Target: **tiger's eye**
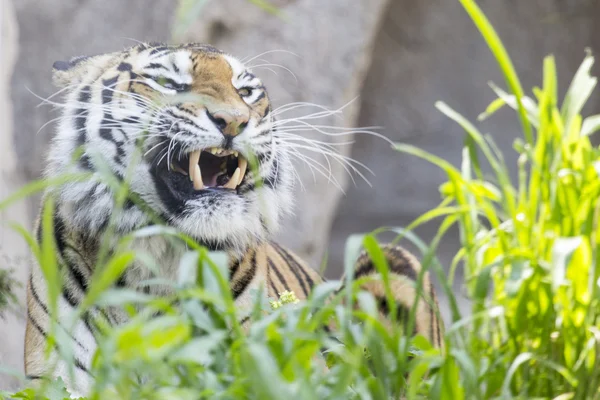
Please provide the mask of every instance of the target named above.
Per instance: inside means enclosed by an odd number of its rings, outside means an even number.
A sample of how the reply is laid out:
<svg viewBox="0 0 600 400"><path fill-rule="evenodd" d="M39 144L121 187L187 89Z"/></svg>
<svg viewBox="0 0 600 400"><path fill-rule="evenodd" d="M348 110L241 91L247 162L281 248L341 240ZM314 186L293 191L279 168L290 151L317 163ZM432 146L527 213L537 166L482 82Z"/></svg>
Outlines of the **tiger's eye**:
<svg viewBox="0 0 600 400"><path fill-rule="evenodd" d="M252 89L250 88L242 88L238 91L240 95L240 96L245 97L251 96L252 94Z"/></svg>
<svg viewBox="0 0 600 400"><path fill-rule="evenodd" d="M168 88L169 84L167 78L163 77L158 77L156 80L157 83L162 86Z"/></svg>

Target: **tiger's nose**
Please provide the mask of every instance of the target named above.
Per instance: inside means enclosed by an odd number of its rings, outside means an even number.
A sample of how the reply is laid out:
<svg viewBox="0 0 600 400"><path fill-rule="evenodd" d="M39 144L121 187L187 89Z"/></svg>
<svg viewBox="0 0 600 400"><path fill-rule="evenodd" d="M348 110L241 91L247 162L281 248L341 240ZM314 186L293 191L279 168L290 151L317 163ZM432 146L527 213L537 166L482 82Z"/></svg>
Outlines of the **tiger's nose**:
<svg viewBox="0 0 600 400"><path fill-rule="evenodd" d="M221 110L213 113L207 112L208 116L218 129L226 136L236 136L244 130L248 124L249 118L249 112L245 112L237 110Z"/></svg>

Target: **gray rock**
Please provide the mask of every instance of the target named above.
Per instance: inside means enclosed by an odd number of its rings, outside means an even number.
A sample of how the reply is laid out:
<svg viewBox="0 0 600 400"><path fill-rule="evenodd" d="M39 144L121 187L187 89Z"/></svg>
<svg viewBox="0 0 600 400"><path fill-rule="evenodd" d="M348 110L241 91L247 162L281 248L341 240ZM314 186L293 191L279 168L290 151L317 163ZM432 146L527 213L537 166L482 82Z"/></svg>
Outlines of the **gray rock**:
<svg viewBox="0 0 600 400"><path fill-rule="evenodd" d="M2 154L0 158L0 200L5 198L26 183L19 160L14 151L12 132L13 121L12 114L13 105L10 100L10 83L18 49L17 42L18 38L17 25L13 8L11 2L7 0L0 0L0 69L0 147ZM13 277L24 286L28 269L27 261L28 249L24 240L13 230L9 227L7 223L16 223L26 227L30 224L30 217L26 205L21 202L0 211L0 268L14 270ZM0 347L0 365L11 368L18 371L22 370L23 354L24 315L25 293L22 287L15 290L18 295L19 303L16 308L12 306L5 313L4 318L0 318L0 336L2 340ZM18 384L18 380L5 375L0 375L0 388L13 388Z"/></svg>

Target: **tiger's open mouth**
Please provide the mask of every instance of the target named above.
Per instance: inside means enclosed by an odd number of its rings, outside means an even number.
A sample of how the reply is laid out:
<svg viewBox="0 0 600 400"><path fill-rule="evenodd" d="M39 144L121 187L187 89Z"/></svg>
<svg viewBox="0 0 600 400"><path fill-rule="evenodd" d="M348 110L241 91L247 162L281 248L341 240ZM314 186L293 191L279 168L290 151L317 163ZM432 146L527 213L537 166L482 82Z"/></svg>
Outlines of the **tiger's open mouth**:
<svg viewBox="0 0 600 400"><path fill-rule="evenodd" d="M196 191L203 190L211 188L235 190L242 182L246 175L248 165L248 161L236 151L213 147L202 150L197 150L187 154L179 158L174 159L169 166L170 172L186 175Z"/></svg>

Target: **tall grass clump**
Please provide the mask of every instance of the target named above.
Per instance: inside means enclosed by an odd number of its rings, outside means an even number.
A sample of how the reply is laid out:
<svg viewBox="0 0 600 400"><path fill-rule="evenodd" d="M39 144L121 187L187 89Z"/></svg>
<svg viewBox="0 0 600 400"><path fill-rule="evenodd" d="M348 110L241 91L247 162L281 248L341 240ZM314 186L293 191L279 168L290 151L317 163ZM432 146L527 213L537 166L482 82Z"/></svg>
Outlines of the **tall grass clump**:
<svg viewBox="0 0 600 400"><path fill-rule="evenodd" d="M457 266L464 269L465 285L473 305L472 315L454 322L446 332L451 354L455 353L461 366L461 383L470 398L543 398L590 399L600 398L599 321L598 241L600 209L600 149L591 145L590 136L600 128L600 114L585 118L580 114L598 81L589 74L595 58L587 54L562 101L558 97L556 68L553 56L544 58L542 86L533 88L533 98L525 95L507 54L494 30L473 1L461 0L463 5L481 32L501 68L511 93L490 85L498 97L478 119L486 119L506 104L515 109L520 119L523 135L513 143L518 156L518 178L513 183L504 159L490 135L484 135L471 123L443 102L435 104L439 110L462 127L467 132L459 169L437 157L411 146L400 144L395 148L433 162L447 173L448 180L441 188L443 202L431 215L445 215L443 225L457 224L460 232L461 248L453 260L449 279L451 283Z"/></svg>
<svg viewBox="0 0 600 400"><path fill-rule="evenodd" d="M292 293L283 293L279 299L270 299L258 290L250 307L250 329L243 327L229 288L226 256L209 252L172 228L158 224L129 234L99 260L90 289L70 320L53 322L48 341L73 368L73 348L68 336L78 316L91 315L102 332L91 370L95 378L90 399L471 399L600 399L598 241L600 209L600 150L590 143L590 135L600 128L600 115L583 118L581 113L597 82L589 73L595 59L587 54L562 101L558 98L556 66L551 55L543 61L543 83L526 96L502 43L473 0L460 0L495 56L506 79L507 90L491 85L498 97L479 117L484 120L506 105L516 110L523 136L513 143L518 156L518 175L515 181L494 141L446 104L438 103L437 108L466 131L461 165L457 168L443 159L406 144L395 144L395 150L420 157L440 167L449 178L440 188L442 202L405 229L395 229L399 239L409 239L420 249L423 271L430 270L446 292L451 310L443 349L434 349L424 337L406 335L414 327L415 307L410 311L408 327L396 324L388 329L378 318L375 298L358 289L363 280L352 280L351 267L361 247L369 251L385 283L389 285L388 270L375 233L352 236L347 243L345 288L338 292L339 280L318 285L308 300L297 304ZM130 289L116 289L113 284L134 259L152 269L158 267L144 254L130 251L130 242L154 236L168 237L174 245L187 247L176 282L154 279L139 285L169 285L173 291L160 298ZM61 282L53 235L43 235L39 244L23 227L13 226L28 241L49 285L49 310L55 317ZM0 203L0 209L37 191L76 179L101 179L113 188L117 211L127 200L138 201L125 184L102 171L95 175L68 176L33 183ZM7 398L56 400L68 397L62 381L53 379L15 394L3 393ZM454 225L460 230L461 245L446 275L435 256L438 243ZM464 283L473 311L462 317L451 288L458 268L463 269ZM428 246L410 231L421 223L441 218L440 230ZM99 309L115 307L127 310L132 320L116 327L105 322ZM49 201L43 209L41 222L45 232L52 232L53 203ZM422 273L417 282L417 295L430 300L420 285Z"/></svg>

